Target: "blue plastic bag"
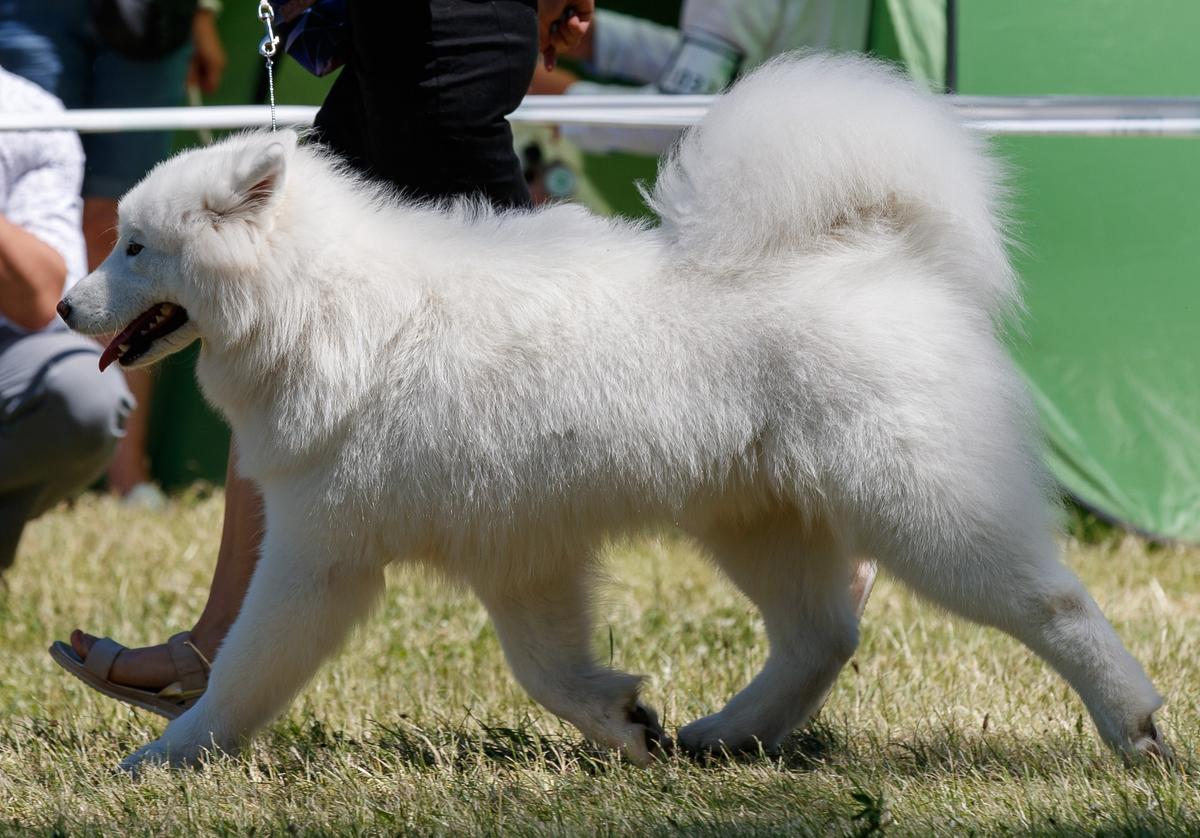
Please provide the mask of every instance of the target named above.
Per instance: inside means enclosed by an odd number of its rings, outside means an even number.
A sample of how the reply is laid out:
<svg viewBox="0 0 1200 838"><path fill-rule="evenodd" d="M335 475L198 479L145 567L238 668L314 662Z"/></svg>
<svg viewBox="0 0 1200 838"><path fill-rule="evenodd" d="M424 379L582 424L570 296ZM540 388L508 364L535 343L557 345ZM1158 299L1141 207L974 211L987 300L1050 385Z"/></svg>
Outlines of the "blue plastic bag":
<svg viewBox="0 0 1200 838"><path fill-rule="evenodd" d="M276 7L274 26L284 51L310 72L318 76L327 75L345 63L349 49L348 14L348 0L287 0Z"/></svg>

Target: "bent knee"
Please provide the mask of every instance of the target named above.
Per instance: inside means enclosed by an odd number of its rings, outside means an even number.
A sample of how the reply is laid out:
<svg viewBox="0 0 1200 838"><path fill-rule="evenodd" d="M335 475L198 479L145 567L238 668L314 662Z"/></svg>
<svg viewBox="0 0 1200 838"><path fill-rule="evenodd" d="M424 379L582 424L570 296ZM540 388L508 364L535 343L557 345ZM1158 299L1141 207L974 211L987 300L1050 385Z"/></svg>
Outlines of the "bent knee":
<svg viewBox="0 0 1200 838"><path fill-rule="evenodd" d="M50 375L42 408L44 427L55 429L55 449L59 456L82 462L109 457L124 434L126 422L136 403L117 369L98 375L92 365L93 357L83 356L78 359L68 359Z"/></svg>

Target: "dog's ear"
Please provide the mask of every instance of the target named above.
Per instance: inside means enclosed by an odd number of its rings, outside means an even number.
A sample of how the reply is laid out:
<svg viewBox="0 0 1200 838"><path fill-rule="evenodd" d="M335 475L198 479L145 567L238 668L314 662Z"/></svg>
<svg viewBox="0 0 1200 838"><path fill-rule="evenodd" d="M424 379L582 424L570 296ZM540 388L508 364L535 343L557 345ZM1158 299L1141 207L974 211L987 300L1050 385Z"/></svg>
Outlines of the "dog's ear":
<svg viewBox="0 0 1200 838"><path fill-rule="evenodd" d="M200 206L184 215L185 222L195 223L192 241L200 263L208 266L215 275L232 276L251 271L259 261L266 233L273 227L273 209L282 199L288 167L297 143L297 135L288 129L276 133L250 135L243 143L233 144L225 151L228 156L216 160Z"/></svg>
<svg viewBox="0 0 1200 838"><path fill-rule="evenodd" d="M244 151L234 167L229 190L219 202L211 201L207 208L220 218L245 220L254 217L277 203L282 193L289 158L296 145L297 136L294 131L287 130L259 137Z"/></svg>

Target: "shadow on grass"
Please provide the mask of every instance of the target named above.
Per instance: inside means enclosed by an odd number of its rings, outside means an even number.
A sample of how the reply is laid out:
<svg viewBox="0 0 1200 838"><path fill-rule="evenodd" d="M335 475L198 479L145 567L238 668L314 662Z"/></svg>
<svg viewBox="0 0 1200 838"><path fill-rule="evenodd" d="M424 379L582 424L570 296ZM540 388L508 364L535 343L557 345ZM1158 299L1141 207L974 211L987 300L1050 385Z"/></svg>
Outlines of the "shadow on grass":
<svg viewBox="0 0 1200 838"><path fill-rule="evenodd" d="M1171 765L1155 758L1127 765L1119 755L1100 745L1090 727L1080 723L1073 735L1057 730L1040 735L1016 736L1010 733L967 730L949 723L941 727L889 739L867 734L852 736L828 727L804 730L793 736L777 758L783 767L805 770L820 769L841 773L862 772L902 780L928 781L943 778L950 780L967 776L985 779L1004 778L1025 781L1035 778L1051 781L1062 778L1079 779L1082 775L1153 779L1175 777L1190 783L1200 783L1200 767L1189 741L1173 740L1176 759Z"/></svg>
<svg viewBox="0 0 1200 838"><path fill-rule="evenodd" d="M571 771L602 772L620 764L619 758L608 750L595 747L564 730L563 734L551 734L538 730L533 720L526 716L515 726L490 725L471 718L456 724L443 719L430 726L420 726L403 717L392 723L374 722L375 736L359 739L331 729L318 719L309 717L299 721L285 721L274 726L267 738L268 749L274 755L286 755L304 761L357 753L418 768L453 770L476 768L483 764L503 769L526 769L532 766L540 766L564 773Z"/></svg>
<svg viewBox="0 0 1200 838"><path fill-rule="evenodd" d="M919 780L965 776L1051 779L1085 773L1122 771L1131 776L1159 777L1166 771L1200 783L1200 767L1184 742L1177 743L1178 763L1170 769L1154 761L1121 769L1117 755L1095 748L1090 731L1082 728L1072 736L1054 732L1028 739L1001 733L965 732L948 724L942 729L886 739L851 734L820 719L790 737L777 752L690 755L677 751L665 761L688 770L721 770L736 766L767 766L785 775L824 772ZM266 739L268 753L303 761L356 753L417 768L460 770L484 765L516 770L538 767L561 773L580 771L591 774L603 773L625 764L615 752L586 743L565 722L561 732L548 733L527 716L514 726L494 725L469 717L461 721L435 720L434 724L417 724L403 716L394 723L374 722L374 735L359 740L327 727L321 720L310 717L276 724Z"/></svg>
<svg viewBox="0 0 1200 838"><path fill-rule="evenodd" d="M378 735L361 741L330 730L320 721L312 718L275 726L271 750L311 758L328 749L369 751L417 768L461 769L485 763L503 769L526 769L536 766L559 772L580 771L596 775L626 764L615 751L588 743L564 723L562 733L546 733L528 716L514 726L494 725L474 719L457 724L443 722L432 727L419 726L403 718L393 724L373 723ZM826 758L836 753L844 741L828 726L815 723L790 739L779 753L758 753L690 755L676 749L666 760L686 767L702 769L734 765L772 765L787 772L805 772L827 767Z"/></svg>

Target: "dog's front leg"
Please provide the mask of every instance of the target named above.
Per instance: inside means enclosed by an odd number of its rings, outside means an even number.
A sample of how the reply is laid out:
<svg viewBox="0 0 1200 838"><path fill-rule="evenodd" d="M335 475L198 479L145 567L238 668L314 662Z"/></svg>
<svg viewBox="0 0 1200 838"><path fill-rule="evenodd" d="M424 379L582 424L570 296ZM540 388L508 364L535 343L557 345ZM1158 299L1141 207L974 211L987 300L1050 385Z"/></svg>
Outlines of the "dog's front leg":
<svg viewBox="0 0 1200 838"><path fill-rule="evenodd" d="M631 761L642 765L669 748L672 743L659 724L655 712L637 700L641 678L596 664L590 633L590 607L585 572L580 568L568 566L560 571L561 575L518 586L510 582L500 591L477 581L473 586L489 612L514 675L530 696L554 713L575 725L589 740L622 750Z"/></svg>
<svg viewBox="0 0 1200 838"><path fill-rule="evenodd" d="M274 516L268 512L269 525L260 561L239 614L215 660L207 690L194 707L170 723L160 738L126 758L121 767L134 773L146 762L166 763L176 767L195 764L206 750L236 751L243 741L276 716L313 674L323 660L337 648L360 617L366 613L384 585L381 568L338 564L335 556L314 532L278 532L271 520L304 521L304 517Z"/></svg>

